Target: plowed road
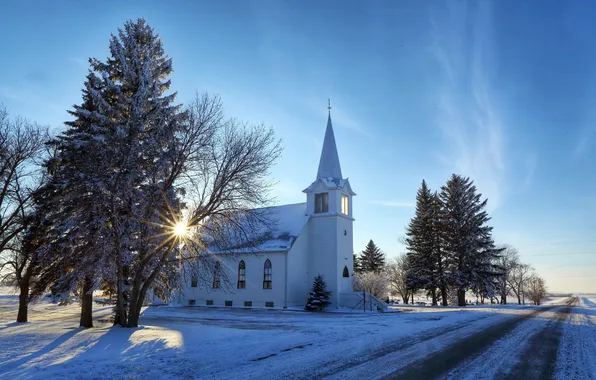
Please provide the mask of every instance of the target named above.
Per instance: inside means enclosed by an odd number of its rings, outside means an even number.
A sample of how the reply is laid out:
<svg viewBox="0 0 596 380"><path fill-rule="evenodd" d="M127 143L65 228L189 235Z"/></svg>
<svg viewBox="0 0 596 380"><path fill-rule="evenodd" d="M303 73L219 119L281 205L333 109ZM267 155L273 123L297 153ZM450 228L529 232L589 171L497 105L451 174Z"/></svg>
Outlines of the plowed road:
<svg viewBox="0 0 596 380"><path fill-rule="evenodd" d="M570 379L596 379L596 342L594 338L593 309L583 307L575 296L557 305L548 306L504 319L494 324L477 328L473 323L448 329L442 329L420 338L416 341L408 340L390 350L383 349L354 362L321 371L318 375L325 378L355 378L378 377L374 374L384 374L379 378L390 379L439 379L443 378L468 379L549 379L553 378Z"/></svg>

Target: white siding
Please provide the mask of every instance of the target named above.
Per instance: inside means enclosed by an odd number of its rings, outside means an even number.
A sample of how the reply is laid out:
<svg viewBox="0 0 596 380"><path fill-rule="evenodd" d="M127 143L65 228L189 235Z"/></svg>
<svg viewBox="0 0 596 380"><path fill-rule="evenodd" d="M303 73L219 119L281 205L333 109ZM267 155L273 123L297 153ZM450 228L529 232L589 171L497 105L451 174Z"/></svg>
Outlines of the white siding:
<svg viewBox="0 0 596 380"><path fill-rule="evenodd" d="M274 308L284 308L286 299L285 290L285 266L286 252L275 253L257 254L252 253L232 256L222 255L222 269L227 272L232 284L232 291L221 289L211 289L191 288L189 281L183 290L181 304L185 306L189 304L189 300L195 300L195 306L205 306L207 300L213 300L213 306L224 307L226 301L232 301L233 307L244 307L244 301L252 301L252 307L265 307L265 302L274 302ZM270 259L272 266L272 289L263 289L264 265L266 259ZM237 289L238 267L239 260L244 260L246 267L246 289Z"/></svg>
<svg viewBox="0 0 596 380"><path fill-rule="evenodd" d="M327 284L328 288L332 293L332 307L338 307L338 280L336 268L337 268L337 216L325 216L311 217L307 225L307 229L309 234L309 259L308 272L309 284L312 284L315 276L322 274Z"/></svg>
<svg viewBox="0 0 596 380"><path fill-rule="evenodd" d="M308 244L309 240L308 235L308 224L297 238L287 256L288 262L288 306L293 307L300 307L305 305L312 283L310 283L308 273Z"/></svg>

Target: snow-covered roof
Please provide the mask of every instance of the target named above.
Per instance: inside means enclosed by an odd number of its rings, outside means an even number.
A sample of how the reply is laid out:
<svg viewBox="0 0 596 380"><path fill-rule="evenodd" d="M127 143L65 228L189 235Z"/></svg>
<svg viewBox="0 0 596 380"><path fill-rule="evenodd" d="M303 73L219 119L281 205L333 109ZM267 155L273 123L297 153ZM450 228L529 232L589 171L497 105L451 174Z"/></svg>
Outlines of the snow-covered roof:
<svg viewBox="0 0 596 380"><path fill-rule="evenodd" d="M329 115L320 160L318 169L317 178L322 178L329 177L337 179L341 179L342 177L341 168L332 125L330 113Z"/></svg>
<svg viewBox="0 0 596 380"><path fill-rule="evenodd" d="M352 190L350 185L348 179L340 179L329 177L322 177L313 182L310 186L303 190L304 193L308 193L312 192L318 183L322 183L326 188L331 189L341 189L345 191L351 195L356 195Z"/></svg>
<svg viewBox="0 0 596 380"><path fill-rule="evenodd" d="M266 223L262 223L257 226L253 227L253 233L258 237L258 245L248 248L236 247L222 250L218 253L263 252L279 252L288 251L308 221L309 217L306 213L306 203L295 203L253 210L268 220Z"/></svg>

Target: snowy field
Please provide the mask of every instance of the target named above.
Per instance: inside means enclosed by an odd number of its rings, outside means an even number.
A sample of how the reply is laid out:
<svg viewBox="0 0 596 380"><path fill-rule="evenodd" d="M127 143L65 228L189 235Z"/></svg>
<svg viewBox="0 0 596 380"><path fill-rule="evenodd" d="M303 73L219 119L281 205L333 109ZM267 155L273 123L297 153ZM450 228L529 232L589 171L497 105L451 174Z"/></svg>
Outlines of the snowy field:
<svg viewBox="0 0 596 380"><path fill-rule="evenodd" d="M242 378L423 378L441 376L473 379L511 376L529 378L553 377L563 379L596 379L596 296L580 296L576 299L553 299L544 307L482 305L465 308L406 307L391 313L335 313L313 314L297 311L153 307L145 310L138 329L113 328L109 321L110 307L95 308L95 329L78 329L78 304L63 307L42 302L31 307L29 324L13 324L16 313L16 296L0 295L0 379L43 379L58 378L81 379L129 379L198 378L203 379Z"/></svg>

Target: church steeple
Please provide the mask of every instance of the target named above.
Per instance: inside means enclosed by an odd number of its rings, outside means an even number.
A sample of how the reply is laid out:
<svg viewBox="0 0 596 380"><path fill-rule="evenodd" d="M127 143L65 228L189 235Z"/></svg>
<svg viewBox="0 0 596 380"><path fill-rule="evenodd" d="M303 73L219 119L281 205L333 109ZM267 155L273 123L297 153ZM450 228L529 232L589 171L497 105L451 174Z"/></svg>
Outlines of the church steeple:
<svg viewBox="0 0 596 380"><path fill-rule="evenodd" d="M331 108L330 101L328 107L329 112L327 126L318 169L317 178L326 178L343 179L341 169L332 124L330 113Z"/></svg>

